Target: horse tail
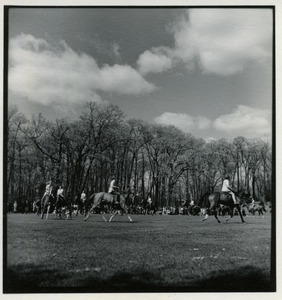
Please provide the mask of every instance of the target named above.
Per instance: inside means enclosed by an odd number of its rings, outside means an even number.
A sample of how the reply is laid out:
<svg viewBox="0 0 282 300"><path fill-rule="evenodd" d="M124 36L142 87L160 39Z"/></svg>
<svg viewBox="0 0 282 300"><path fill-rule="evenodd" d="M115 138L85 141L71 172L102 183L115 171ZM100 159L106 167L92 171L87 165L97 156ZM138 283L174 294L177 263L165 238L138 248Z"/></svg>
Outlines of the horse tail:
<svg viewBox="0 0 282 300"><path fill-rule="evenodd" d="M89 201L90 201L95 197L96 193L94 193L89 197Z"/></svg>
<svg viewBox="0 0 282 300"><path fill-rule="evenodd" d="M203 194L200 198L198 202L198 206L200 206L202 208L207 208L209 205L209 197L210 193L208 192L207 192Z"/></svg>
<svg viewBox="0 0 282 300"><path fill-rule="evenodd" d="M123 210L127 213L128 213L128 210L126 204L126 198L122 195L120 193L120 205Z"/></svg>
<svg viewBox="0 0 282 300"><path fill-rule="evenodd" d="M220 205L219 204L220 193L216 192L209 194L207 203L208 205L207 207L211 209L216 207Z"/></svg>

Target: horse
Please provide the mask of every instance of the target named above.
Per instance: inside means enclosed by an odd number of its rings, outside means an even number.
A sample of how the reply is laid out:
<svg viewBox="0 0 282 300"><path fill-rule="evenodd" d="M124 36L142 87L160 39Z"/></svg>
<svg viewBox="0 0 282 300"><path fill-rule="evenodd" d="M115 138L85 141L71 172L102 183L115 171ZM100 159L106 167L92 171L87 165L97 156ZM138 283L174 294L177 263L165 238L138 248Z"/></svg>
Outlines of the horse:
<svg viewBox="0 0 282 300"><path fill-rule="evenodd" d="M88 211L93 201L96 194L97 193L93 193L89 198L86 198L83 200L77 197L75 197L75 201L73 202L77 205L76 218L78 215L78 213L82 214L85 218L86 216Z"/></svg>
<svg viewBox="0 0 282 300"><path fill-rule="evenodd" d="M230 207L230 214L229 218L226 219L226 221L230 220L233 216L234 207L236 207L239 213L242 223L246 223L245 222L243 218L240 205L247 199L249 199L249 193L247 193L243 190L241 190L237 192L236 191L235 196L237 201L236 205L234 202L231 195L229 193L221 192L222 193L216 192L209 194L208 199L208 205L207 207L209 211L213 213L218 223L221 223L217 215L217 211L220 206L220 204ZM202 221L206 221L208 217L208 213L206 213L205 217Z"/></svg>
<svg viewBox="0 0 282 300"><path fill-rule="evenodd" d="M93 203L90 209L88 210L87 215L84 220L85 222L90 217L90 213L94 211L97 208L101 209L102 213L103 212L102 217L106 223L108 221L107 220L104 215L105 215L105 207L110 207L113 211L113 213L108 222L111 222L113 219L117 214L120 209L127 213L129 221L133 222L129 214L129 212L125 204L126 200L126 196L119 194L120 199L119 203L116 203L115 199L116 195L110 194L105 192L102 192L95 194L94 198Z"/></svg>
<svg viewBox="0 0 282 300"><path fill-rule="evenodd" d="M150 203L146 203L144 209L144 215L148 214L149 215L156 215L156 213L158 209L155 204L151 203L150 205Z"/></svg>
<svg viewBox="0 0 282 300"><path fill-rule="evenodd" d="M44 217L45 212L46 210L46 219L48 219L49 214L51 206L54 203L52 203L54 200L54 196L51 194L46 194L41 201L41 219L45 218Z"/></svg>
<svg viewBox="0 0 282 300"><path fill-rule="evenodd" d="M225 216L227 216L231 214L231 209L232 211L231 207L224 205L221 204L218 209L218 215Z"/></svg>
<svg viewBox="0 0 282 300"><path fill-rule="evenodd" d="M199 215L201 211L201 207L197 205L189 205L187 208L187 213L188 215L197 216Z"/></svg>
<svg viewBox="0 0 282 300"><path fill-rule="evenodd" d="M254 206L252 205L247 206L247 208L248 212L252 214L254 217L257 211L259 216L262 215L262 216L264 215L263 212L266 212L265 206L263 205L259 205L255 204Z"/></svg>
<svg viewBox="0 0 282 300"><path fill-rule="evenodd" d="M64 196L58 195L57 198L55 205L56 214L58 215L60 219L62 219L62 215L64 219L71 219L72 210L70 201L67 200Z"/></svg>

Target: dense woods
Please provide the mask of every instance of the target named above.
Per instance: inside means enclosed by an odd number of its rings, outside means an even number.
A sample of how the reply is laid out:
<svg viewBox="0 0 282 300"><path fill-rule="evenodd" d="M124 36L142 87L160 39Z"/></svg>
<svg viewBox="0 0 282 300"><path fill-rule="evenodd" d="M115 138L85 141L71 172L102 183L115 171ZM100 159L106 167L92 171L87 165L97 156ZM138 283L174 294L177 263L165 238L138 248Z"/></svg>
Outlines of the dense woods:
<svg viewBox="0 0 282 300"><path fill-rule="evenodd" d="M272 196L272 151L271 140L259 139L247 139L243 137L237 137L232 141L223 139L219 140L207 141L185 133L172 126L163 126L150 124L140 120L127 120L124 114L116 105L103 105L92 102L86 104L82 113L78 120L58 119L54 121L47 120L40 113L29 120L14 106L9 107L7 119L8 125L7 162L7 194L9 203L25 201L33 201L38 197L43 197L47 180L52 180L54 184L63 185L65 194L68 198L73 199L84 190L89 197L93 192L107 191L111 177L116 176L121 191L129 188L142 199L146 199L150 193L153 202L158 206L182 205L185 201L198 198L206 192L219 191L221 187L223 176L231 174L231 183L235 189L247 188L255 199L261 201L271 201Z"/></svg>

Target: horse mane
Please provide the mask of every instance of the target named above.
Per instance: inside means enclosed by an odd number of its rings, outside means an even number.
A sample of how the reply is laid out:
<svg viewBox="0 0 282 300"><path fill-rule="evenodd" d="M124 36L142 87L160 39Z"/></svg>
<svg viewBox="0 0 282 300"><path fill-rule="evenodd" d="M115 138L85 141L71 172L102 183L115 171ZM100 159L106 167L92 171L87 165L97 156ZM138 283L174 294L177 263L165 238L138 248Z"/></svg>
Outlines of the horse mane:
<svg viewBox="0 0 282 300"><path fill-rule="evenodd" d="M250 192L248 190L244 189L242 189L238 190L236 193L235 191L235 195L241 198L243 195L244 197L245 198L249 198L250 196Z"/></svg>

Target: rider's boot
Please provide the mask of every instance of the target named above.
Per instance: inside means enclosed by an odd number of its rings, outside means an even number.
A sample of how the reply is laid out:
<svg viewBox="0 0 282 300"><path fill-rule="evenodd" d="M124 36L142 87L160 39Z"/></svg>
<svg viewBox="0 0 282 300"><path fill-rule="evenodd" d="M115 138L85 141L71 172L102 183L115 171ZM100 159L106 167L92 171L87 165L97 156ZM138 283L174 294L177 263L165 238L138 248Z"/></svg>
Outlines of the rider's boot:
<svg viewBox="0 0 282 300"><path fill-rule="evenodd" d="M235 205L237 204L237 200L235 195L232 195L232 199Z"/></svg>

